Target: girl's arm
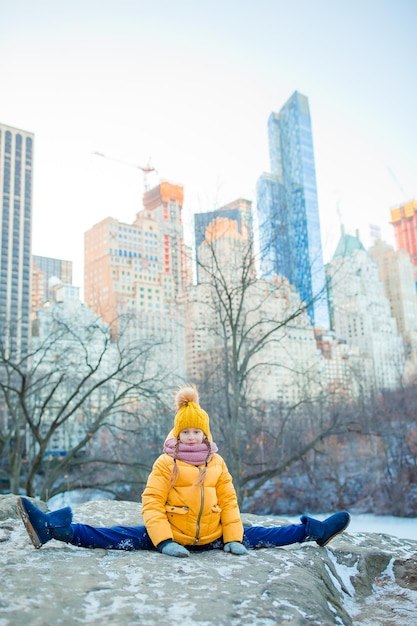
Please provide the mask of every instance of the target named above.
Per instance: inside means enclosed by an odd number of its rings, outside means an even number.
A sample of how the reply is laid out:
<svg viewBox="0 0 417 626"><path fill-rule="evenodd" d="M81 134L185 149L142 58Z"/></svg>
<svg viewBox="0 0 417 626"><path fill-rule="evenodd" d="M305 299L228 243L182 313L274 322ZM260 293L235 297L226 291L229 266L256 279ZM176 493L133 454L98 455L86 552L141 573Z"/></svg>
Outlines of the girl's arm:
<svg viewBox="0 0 417 626"><path fill-rule="evenodd" d="M147 484L142 495L142 513L145 525L152 542L157 547L162 541L173 540L172 530L167 518L165 506L168 498L169 488L171 478L172 464L166 455L161 455L155 462L151 473L148 478Z"/></svg>

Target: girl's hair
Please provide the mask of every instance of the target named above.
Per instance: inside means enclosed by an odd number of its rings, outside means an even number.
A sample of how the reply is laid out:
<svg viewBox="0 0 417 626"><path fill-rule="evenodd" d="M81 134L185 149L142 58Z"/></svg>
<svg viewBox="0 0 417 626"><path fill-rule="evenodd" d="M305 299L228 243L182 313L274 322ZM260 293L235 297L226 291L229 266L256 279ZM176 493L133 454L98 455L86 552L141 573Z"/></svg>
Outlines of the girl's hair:
<svg viewBox="0 0 417 626"><path fill-rule="evenodd" d="M207 467L209 459L212 453L210 442L205 434L203 441L207 447L208 452L205 460L205 464L203 470L199 472L199 475L192 485L194 486L203 484L207 471ZM177 455L180 441L178 436L174 451L174 464L170 479L169 490L175 485L179 472L177 464Z"/></svg>

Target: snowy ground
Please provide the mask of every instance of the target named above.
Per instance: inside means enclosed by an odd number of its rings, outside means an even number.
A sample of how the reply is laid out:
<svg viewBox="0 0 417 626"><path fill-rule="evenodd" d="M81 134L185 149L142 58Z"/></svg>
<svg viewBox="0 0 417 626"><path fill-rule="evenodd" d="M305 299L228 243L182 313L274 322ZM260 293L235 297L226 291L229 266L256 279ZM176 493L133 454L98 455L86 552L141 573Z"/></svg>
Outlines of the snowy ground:
<svg viewBox="0 0 417 626"><path fill-rule="evenodd" d="M88 550L52 541L40 551L34 549L17 514L15 496L2 496L0 500L0 569L2 576L0 611L0 626L72 626L76 624L88 626L139 624L146 626L164 626L180 620L183 626L250 626L326 624L362 626L393 626L417 624L417 541L397 536L416 534L416 520L360 515L354 516L351 527L324 549L318 549L314 542L268 550L252 550L249 555L236 558L220 550L195 555L188 559L171 559L156 552ZM109 501L104 494L83 493L88 502L84 504L76 502L80 495L71 499L61 497L47 503L52 510L69 503L74 506L77 521L97 526L110 526L115 520L122 525L135 525L139 519L138 503ZM266 525L299 519L291 516L265 517L243 514L245 523Z"/></svg>

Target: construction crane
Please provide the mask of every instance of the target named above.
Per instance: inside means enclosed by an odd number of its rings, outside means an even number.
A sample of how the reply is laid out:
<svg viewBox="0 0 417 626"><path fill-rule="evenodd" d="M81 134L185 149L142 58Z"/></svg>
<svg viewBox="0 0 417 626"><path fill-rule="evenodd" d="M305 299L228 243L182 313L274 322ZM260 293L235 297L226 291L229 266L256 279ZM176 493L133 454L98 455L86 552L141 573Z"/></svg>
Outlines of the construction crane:
<svg viewBox="0 0 417 626"><path fill-rule="evenodd" d="M404 201L409 198L409 197L405 190L392 170L387 164L387 169L396 185L403 195L403 199Z"/></svg>
<svg viewBox="0 0 417 626"><path fill-rule="evenodd" d="M144 188L145 192L149 190L149 186L148 175L152 172L158 173L154 167L150 165L150 161L147 166L142 166L121 160L96 151L92 153L92 154L117 162L121 164L129 166L142 171L143 175Z"/></svg>

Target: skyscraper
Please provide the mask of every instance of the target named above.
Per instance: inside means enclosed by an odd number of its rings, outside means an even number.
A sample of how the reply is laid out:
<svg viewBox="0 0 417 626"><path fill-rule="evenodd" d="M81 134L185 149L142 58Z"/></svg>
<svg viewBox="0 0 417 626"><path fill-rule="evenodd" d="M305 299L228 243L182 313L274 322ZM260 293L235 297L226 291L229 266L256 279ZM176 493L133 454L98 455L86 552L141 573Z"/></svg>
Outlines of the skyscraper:
<svg viewBox="0 0 417 626"><path fill-rule="evenodd" d="M206 228L218 217L236 221L238 233L252 237L252 203L246 199L239 198L218 209L202 213L196 213L194 217L195 247L197 256L201 244L206 240ZM197 278L198 276L198 266L197 268Z"/></svg>
<svg viewBox="0 0 417 626"><path fill-rule="evenodd" d="M17 359L27 352L30 332L31 232L32 208L32 174L34 134L2 124L0 124L0 187L2 193L0 207L1 232L0 251L0 339L7 356L12 355Z"/></svg>
<svg viewBox="0 0 417 626"><path fill-rule="evenodd" d="M92 227L85 235L85 279L84 286L86 303L111 326L113 337L122 337L123 343L138 344L152 343L155 347L152 356L154 370L160 372L164 369L173 383L183 380L185 372L183 316L181 294L187 275L187 268L183 239L182 214L183 187L166 182L162 183L144 194L144 209L138 212L132 224L122 223L115 219L108 217Z"/></svg>
<svg viewBox="0 0 417 626"><path fill-rule="evenodd" d="M357 363L358 370L355 374L364 392L367 393L373 390L395 389L403 378L404 368L404 343L398 332L396 321L391 314L390 303L384 292L384 287L379 278L378 269L375 263L360 241L358 236L347 235L343 231L332 260L326 267L328 274L332 326L338 338L360 349L360 359Z"/></svg>
<svg viewBox="0 0 417 626"><path fill-rule="evenodd" d="M299 296L285 278L276 276L270 281L257 279L252 255L251 234L246 228L241 229L238 219L223 216L220 210L205 230L206 235L197 252L200 263L200 281L190 289L186 320L187 378L221 387L234 367L232 354L237 351L239 364L235 373L238 378L245 370L246 397L255 402L261 398L263 402L280 400L285 403L299 402L315 382L318 369L318 357L313 328L307 314L298 315L296 320L281 326L278 320L290 319L292 314L300 308Z"/></svg>
<svg viewBox="0 0 417 626"><path fill-rule="evenodd" d="M417 362L417 297L414 273L415 267L412 263L409 255L406 250L397 250L379 239L368 251L378 268L379 278L383 285L385 295L390 303L391 313L397 323L398 331L404 339L406 350L408 372L415 377Z"/></svg>
<svg viewBox="0 0 417 626"><path fill-rule="evenodd" d="M56 285L56 279L65 284L72 285L72 262L64 260L35 255L33 255L32 260L32 312L37 310L50 298L50 289ZM54 284L50 284L51 278Z"/></svg>
<svg viewBox="0 0 417 626"><path fill-rule="evenodd" d="M391 224L393 225L396 245L396 248L400 250L406 250L410 256L415 269L415 282L417 288L417 200L412 200L397 207L391 210Z"/></svg>
<svg viewBox="0 0 417 626"><path fill-rule="evenodd" d="M263 174L258 181L257 190L257 208L259 231L261 266L262 277L270 278L275 274L285 276L296 288L303 302L308 305L308 313L313 325L329 329L329 318L326 287L326 279L322 253L311 123L308 101L304 95L295 91L279 112L270 114L268 125L270 160L271 172Z"/></svg>

